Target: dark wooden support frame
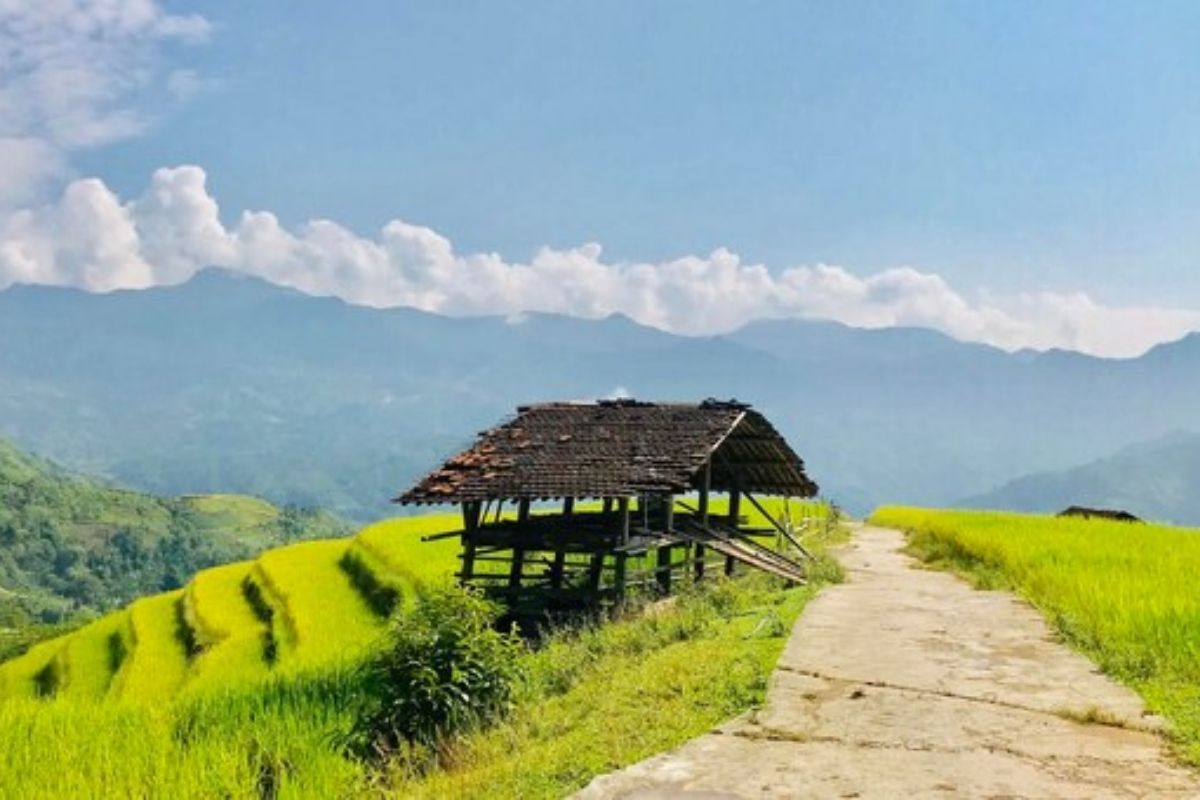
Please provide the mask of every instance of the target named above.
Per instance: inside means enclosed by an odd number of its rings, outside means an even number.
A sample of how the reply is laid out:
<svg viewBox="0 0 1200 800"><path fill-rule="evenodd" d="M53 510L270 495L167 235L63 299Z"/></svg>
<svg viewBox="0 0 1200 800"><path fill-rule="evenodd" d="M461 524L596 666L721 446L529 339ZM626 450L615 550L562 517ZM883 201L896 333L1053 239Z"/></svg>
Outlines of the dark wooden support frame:
<svg viewBox="0 0 1200 800"><path fill-rule="evenodd" d="M786 526L749 492L737 486L728 489L728 512L713 514L714 458L710 456L693 481L698 500L695 506L677 500L673 493L602 497L598 508L577 509L578 498L563 498L558 512L533 511L531 498L507 499L516 504L516 514L501 514L505 499L462 502L462 567L459 580L507 603L511 616L523 620L576 609L619 606L631 590L650 589L667 595L681 579L702 580L710 566L732 576L739 561L799 582L804 579L799 565L782 554L771 552L753 538L773 529L806 556L807 552ZM770 529L743 527L742 502L748 502L770 523ZM424 538L435 539L454 534L435 534ZM632 513L636 499L639 513Z"/></svg>

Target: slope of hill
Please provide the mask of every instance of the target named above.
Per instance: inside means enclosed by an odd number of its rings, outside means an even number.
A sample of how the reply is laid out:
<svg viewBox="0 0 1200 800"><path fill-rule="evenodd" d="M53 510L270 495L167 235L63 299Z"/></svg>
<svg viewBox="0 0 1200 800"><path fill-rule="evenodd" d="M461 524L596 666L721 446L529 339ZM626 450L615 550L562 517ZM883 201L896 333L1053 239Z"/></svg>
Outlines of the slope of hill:
<svg viewBox="0 0 1200 800"><path fill-rule="evenodd" d="M281 509L256 498L231 495L193 496L165 499L115 487L71 473L47 461L24 454L0 440L0 629L13 629L35 621L51 622L82 613L104 611L143 594L179 587L199 568L252 555L266 547L304 538L338 536L348 532L345 524L323 512L296 508Z"/></svg>
<svg viewBox="0 0 1200 800"><path fill-rule="evenodd" d="M513 318L450 318L408 309L378 310L311 296L232 274L209 270L176 287L95 295L68 289L19 286L0 292L0 340L21 346L0 348L0 434L71 466L159 494L238 491L285 503L318 505L364 522L388 513L387 497L519 403L548 398L594 398L622 391L646 398L696 400L709 396L749 400L769 416L796 446L829 496L860 512L888 500L941 505L988 490L1022 473L1068 468L1175 429L1200 429L1200 335L1157 348L1139 359L1107 360L1060 352L1011 354L917 329L858 330L831 323L792 320L755 323L724 337L680 337L639 325L621 316L589 321L536 313Z"/></svg>
<svg viewBox="0 0 1200 800"><path fill-rule="evenodd" d="M266 550L253 559L200 570L180 589L144 597L69 634L37 644L25 654L0 665L0 698L58 695L95 699L135 699L155 703L195 689L244 686L264 677L307 673L354 661L370 650L390 613L412 600L420 587L450 580L458 565L459 541L452 537L423 542L421 535L456 530L462 521L456 513L435 513L387 520L369 525L350 538L304 541ZM792 515L797 518L822 513L811 502L792 501ZM745 512L753 524L767 524L757 510ZM766 508L781 509L781 499L765 498Z"/></svg>
<svg viewBox="0 0 1200 800"><path fill-rule="evenodd" d="M69 634L37 644L25 654L0 665L0 698L59 695L96 700L107 698L156 703L196 688L227 688L249 684L273 674L286 674L353 660L368 649L386 621L385 609L373 608L360 588L363 575L344 563L360 554L370 553L370 581L392 587L399 598L411 598L422 574L434 578L450 576L457 561L457 542L452 539L421 545L420 534L455 526L457 519L442 514L388 521L366 528L355 537L304 542L266 551L256 559L201 570L181 589L144 597Z"/></svg>
<svg viewBox="0 0 1200 800"><path fill-rule="evenodd" d="M1056 512L1072 504L1124 509L1146 519L1200 526L1200 434L1178 432L1124 448L1110 456L1067 470L1034 474L1018 478L991 492L962 501L961 506L991 508L1033 512Z"/></svg>

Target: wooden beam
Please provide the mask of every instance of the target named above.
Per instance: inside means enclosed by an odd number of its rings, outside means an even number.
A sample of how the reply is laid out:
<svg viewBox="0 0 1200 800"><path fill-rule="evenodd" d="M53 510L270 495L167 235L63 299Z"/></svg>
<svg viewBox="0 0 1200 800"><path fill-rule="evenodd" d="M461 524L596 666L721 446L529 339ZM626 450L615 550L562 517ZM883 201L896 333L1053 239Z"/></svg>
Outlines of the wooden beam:
<svg viewBox="0 0 1200 800"><path fill-rule="evenodd" d="M746 497L763 516L774 526L776 530L805 556L811 559L813 557L810 552L799 543L786 528L773 517L761 504L753 495L747 492Z"/></svg>

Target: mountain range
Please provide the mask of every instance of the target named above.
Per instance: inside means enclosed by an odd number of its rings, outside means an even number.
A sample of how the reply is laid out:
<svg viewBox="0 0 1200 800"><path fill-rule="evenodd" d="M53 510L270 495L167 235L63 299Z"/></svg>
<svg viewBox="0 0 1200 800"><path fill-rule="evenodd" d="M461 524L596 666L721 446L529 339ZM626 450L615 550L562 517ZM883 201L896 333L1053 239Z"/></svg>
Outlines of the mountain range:
<svg viewBox="0 0 1200 800"><path fill-rule="evenodd" d="M962 505L972 507L1010 509L1032 512L1056 512L1070 504L1125 510L1145 519L1182 524L1200 524L1200 434L1175 432L1158 438L1126 447L1111 455L1071 469L1028 475L1009 482L993 491L962 501Z"/></svg>
<svg viewBox="0 0 1200 800"><path fill-rule="evenodd" d="M756 322L725 336L685 337L646 327L620 316L589 320L544 314L457 318L408 309L373 309L308 295L229 272L206 270L180 286L98 294L60 288L14 285L0 296L0 435L70 466L157 493L239 491L297 505L320 505L359 521L390 513L389 497L521 403L550 399L586 399L626 394L646 399L734 398L751 402L773 420L799 451L825 494L858 513L884 502L944 505L975 497L1016 497L985 494L1021 476L1066 470L1174 431L1200 429L1200 334L1155 348L1139 358L1116 360L1058 351L1010 353L919 329L860 330L829 322L790 320Z"/></svg>

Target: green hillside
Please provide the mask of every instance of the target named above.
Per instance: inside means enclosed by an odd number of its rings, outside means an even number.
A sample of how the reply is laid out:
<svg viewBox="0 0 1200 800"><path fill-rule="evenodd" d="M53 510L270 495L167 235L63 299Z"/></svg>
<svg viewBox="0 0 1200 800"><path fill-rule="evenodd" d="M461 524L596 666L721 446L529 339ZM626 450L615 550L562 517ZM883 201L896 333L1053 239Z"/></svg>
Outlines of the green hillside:
<svg viewBox="0 0 1200 800"><path fill-rule="evenodd" d="M343 522L317 510L278 507L256 498L236 495L208 495L166 499L119 488L67 472L55 464L27 455L0 439L0 659L20 648L34 626L88 618L147 593L178 588L196 571L210 565L246 558L264 549L300 539L341 536L348 532Z"/></svg>

